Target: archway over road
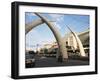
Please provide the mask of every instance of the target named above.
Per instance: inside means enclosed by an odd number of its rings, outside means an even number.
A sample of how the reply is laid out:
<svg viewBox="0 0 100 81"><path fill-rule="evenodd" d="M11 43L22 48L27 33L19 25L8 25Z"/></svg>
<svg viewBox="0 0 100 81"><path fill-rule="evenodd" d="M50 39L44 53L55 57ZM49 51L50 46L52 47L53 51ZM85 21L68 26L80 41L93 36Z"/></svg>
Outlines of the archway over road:
<svg viewBox="0 0 100 81"><path fill-rule="evenodd" d="M58 55L59 56L57 57L62 56L62 61L67 61L68 57L66 46L64 39L63 41L61 35L58 29L56 28L58 27L54 27L56 26L52 24L54 23L49 22L49 20L41 15L37 13L34 13L41 19L36 20L29 24L26 24L25 27L25 32L26 30L25 34L26 34L32 29L36 27L41 24L46 23L53 33L57 41L59 49Z"/></svg>

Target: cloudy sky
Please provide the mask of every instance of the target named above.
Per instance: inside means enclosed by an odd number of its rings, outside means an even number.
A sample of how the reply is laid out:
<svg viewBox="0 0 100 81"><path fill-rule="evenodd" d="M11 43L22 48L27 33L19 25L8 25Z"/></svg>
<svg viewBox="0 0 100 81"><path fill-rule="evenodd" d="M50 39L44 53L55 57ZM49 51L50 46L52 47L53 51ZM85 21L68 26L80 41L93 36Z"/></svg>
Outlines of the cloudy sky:
<svg viewBox="0 0 100 81"><path fill-rule="evenodd" d="M56 25L54 26L58 28L60 32L62 37L69 32L70 32L67 27L68 26L75 32L80 32L85 30L89 28L89 16L87 15L82 15L66 14L55 14L41 13L41 15L45 17L51 21L53 21L52 24ZM35 50L36 48L36 46L38 43L39 47L42 47L44 44L54 42L52 41L56 41L54 36L52 32L46 24L42 24L38 26L33 29L28 33L26 35L26 49L31 49ZM37 16L32 12L26 12L25 15L25 24L31 23L33 21L40 18Z"/></svg>

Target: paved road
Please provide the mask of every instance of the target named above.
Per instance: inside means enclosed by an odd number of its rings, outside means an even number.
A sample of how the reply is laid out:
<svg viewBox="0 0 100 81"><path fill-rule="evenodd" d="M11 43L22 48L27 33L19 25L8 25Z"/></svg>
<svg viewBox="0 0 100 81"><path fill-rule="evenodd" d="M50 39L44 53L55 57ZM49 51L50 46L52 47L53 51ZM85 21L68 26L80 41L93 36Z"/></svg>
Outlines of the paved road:
<svg viewBox="0 0 100 81"><path fill-rule="evenodd" d="M36 63L35 67L50 67L63 66L74 66L85 65L89 65L89 61L77 60L69 59L68 62L57 62L57 59L54 57L42 57L36 56L35 59L36 59Z"/></svg>

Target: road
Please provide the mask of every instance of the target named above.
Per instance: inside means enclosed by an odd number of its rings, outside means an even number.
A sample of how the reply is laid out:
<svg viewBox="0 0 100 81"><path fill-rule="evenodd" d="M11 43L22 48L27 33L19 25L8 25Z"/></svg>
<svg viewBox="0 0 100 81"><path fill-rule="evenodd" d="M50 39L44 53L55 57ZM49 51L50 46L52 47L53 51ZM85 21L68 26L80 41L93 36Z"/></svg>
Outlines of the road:
<svg viewBox="0 0 100 81"><path fill-rule="evenodd" d="M63 66L76 66L85 65L89 65L89 61L87 60L88 61L84 60L86 61L80 60L76 60L70 59L66 62L57 62L57 59L54 57L41 57L37 56L35 57L36 61L35 60L36 64L35 67L50 67Z"/></svg>

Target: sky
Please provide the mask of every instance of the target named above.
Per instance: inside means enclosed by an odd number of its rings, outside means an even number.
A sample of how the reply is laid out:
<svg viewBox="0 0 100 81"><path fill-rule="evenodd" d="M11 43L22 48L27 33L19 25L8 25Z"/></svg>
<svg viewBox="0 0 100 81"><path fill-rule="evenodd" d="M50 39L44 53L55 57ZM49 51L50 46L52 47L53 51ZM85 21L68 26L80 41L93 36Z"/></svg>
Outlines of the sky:
<svg viewBox="0 0 100 81"><path fill-rule="evenodd" d="M89 15L83 15L79 14L81 15L71 14L55 14L51 13L53 14L49 13L38 13L40 14L49 20L50 20L50 21L54 26L55 24L55 26L59 31L62 37L66 36L64 35L70 32L68 28L66 27L68 26L75 32L81 32L87 30L89 27ZM31 31L26 34L26 49L29 49L36 50L36 49L37 44L40 48L41 47L45 44L46 44L56 41L56 40L52 32L46 24L44 24L46 23L42 24L32 29ZM26 12L25 15L25 24L28 24L37 19L39 19L39 18L38 16L33 13L35 12Z"/></svg>

